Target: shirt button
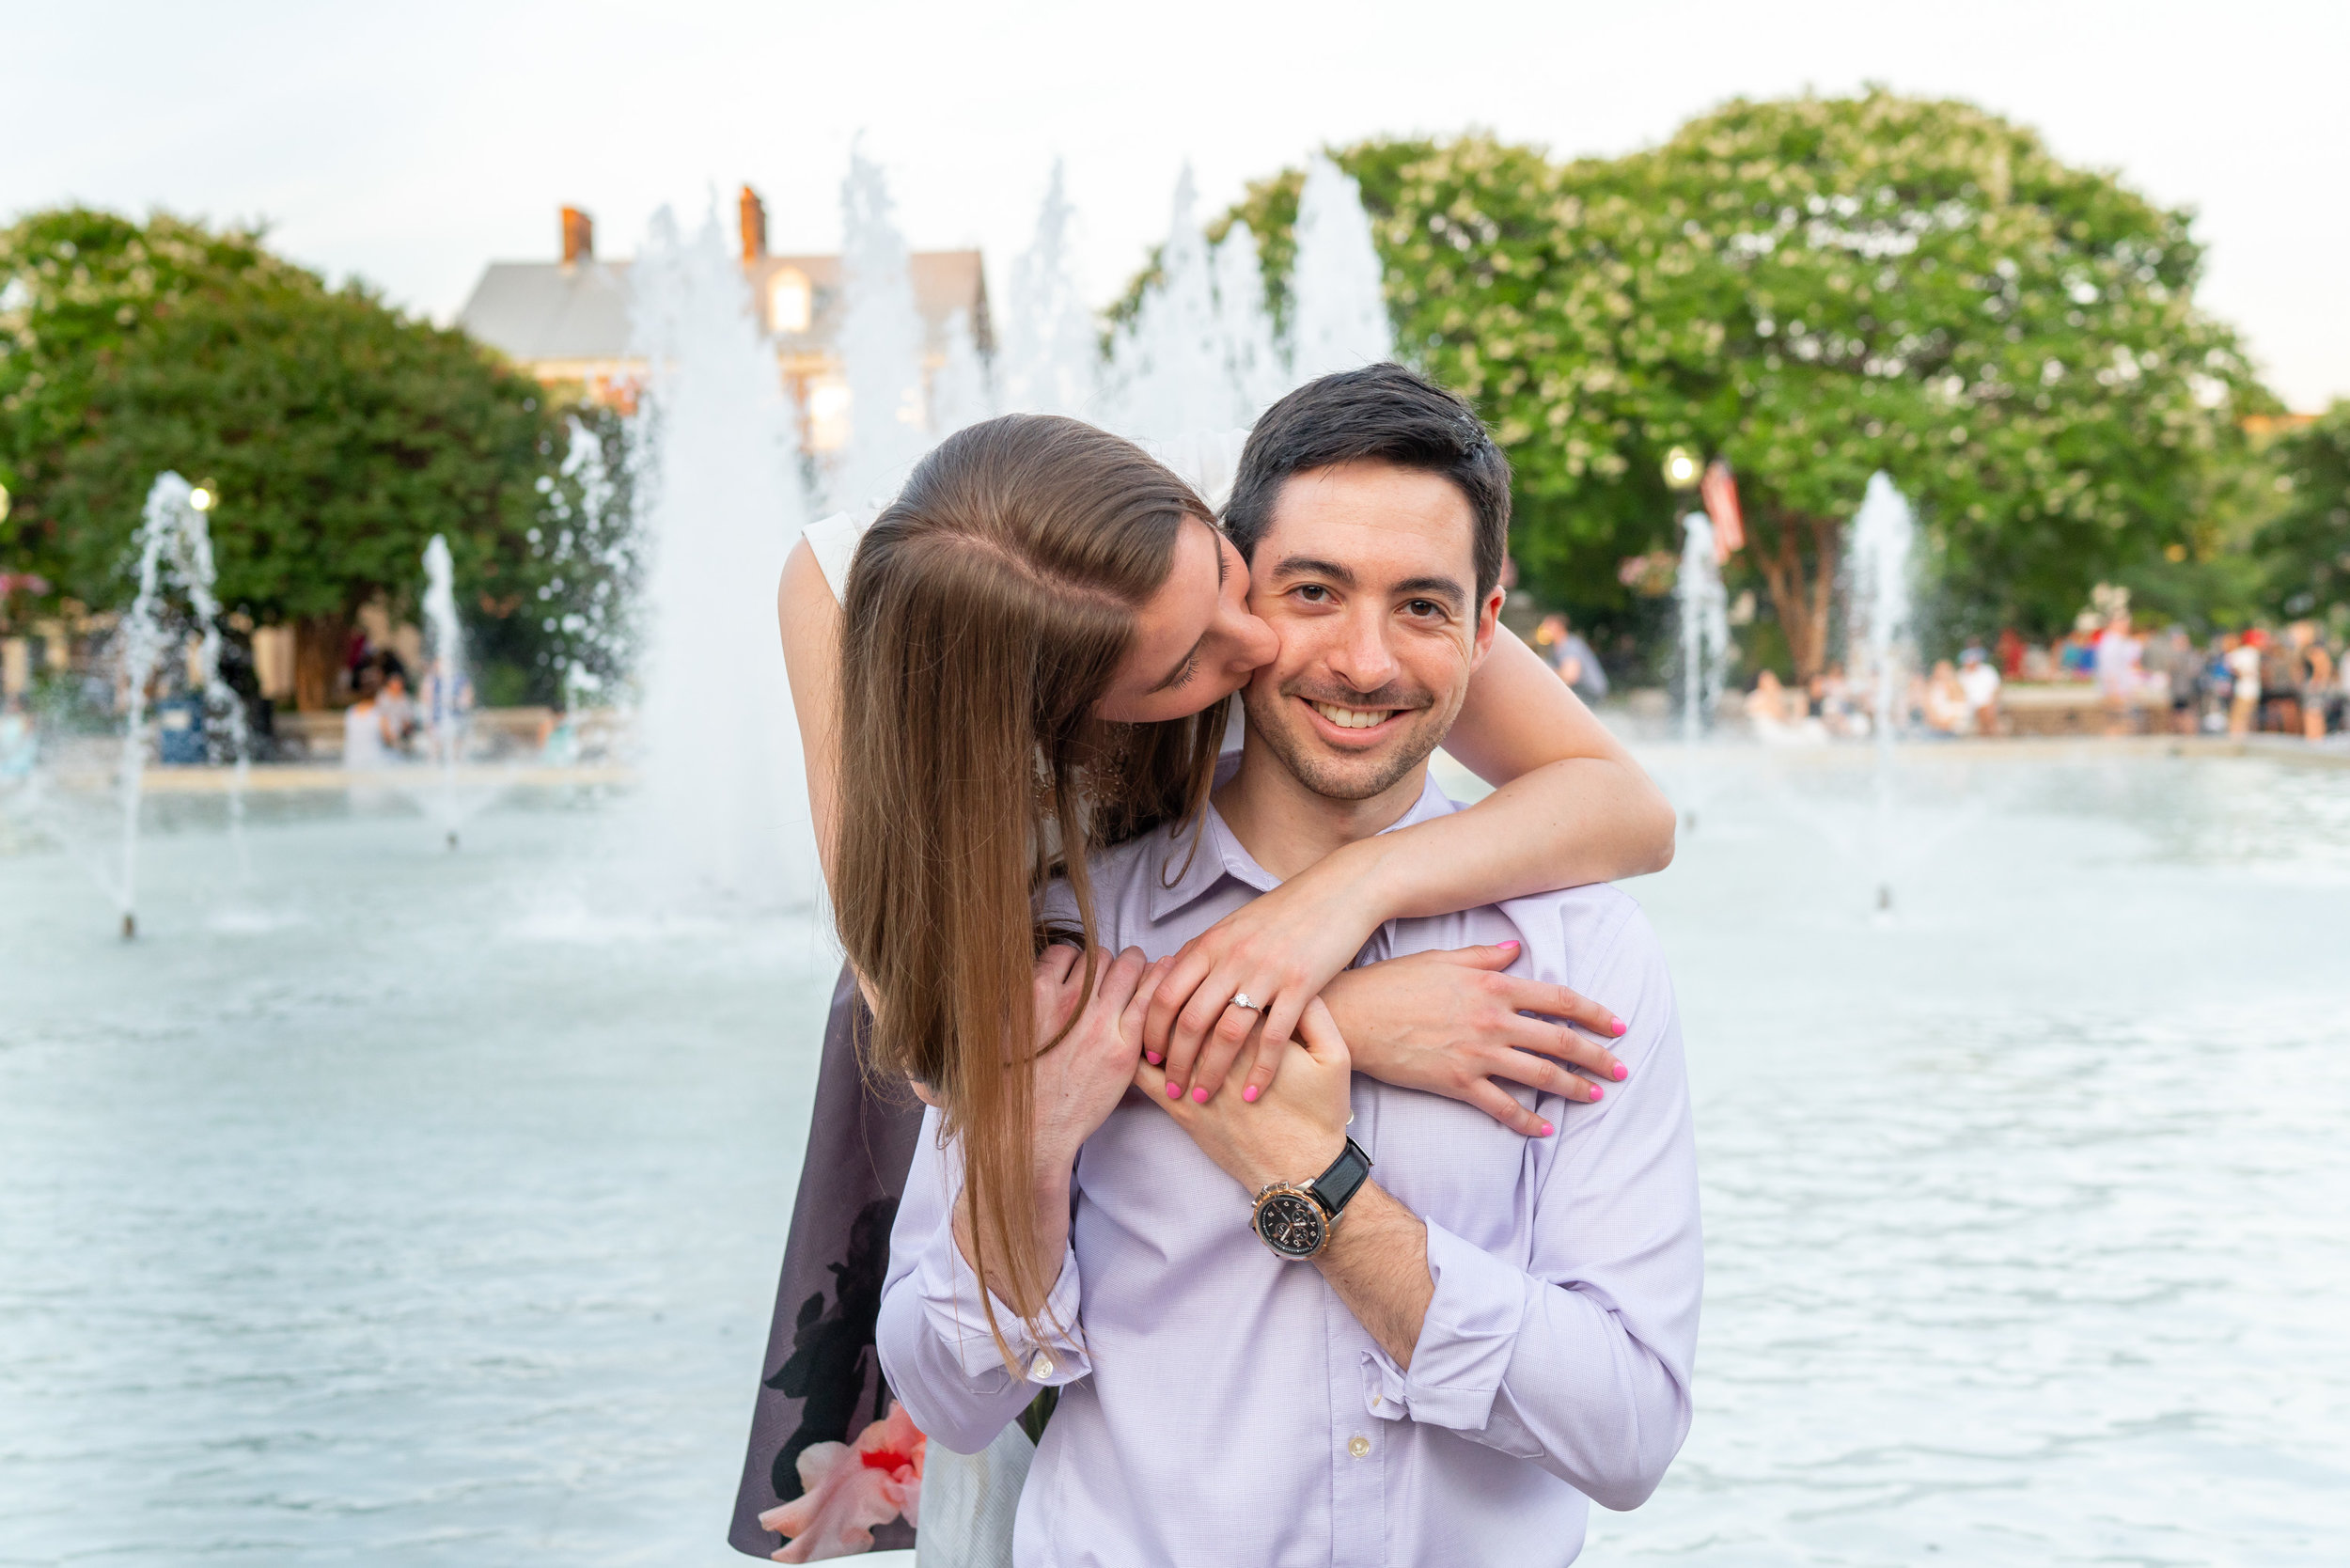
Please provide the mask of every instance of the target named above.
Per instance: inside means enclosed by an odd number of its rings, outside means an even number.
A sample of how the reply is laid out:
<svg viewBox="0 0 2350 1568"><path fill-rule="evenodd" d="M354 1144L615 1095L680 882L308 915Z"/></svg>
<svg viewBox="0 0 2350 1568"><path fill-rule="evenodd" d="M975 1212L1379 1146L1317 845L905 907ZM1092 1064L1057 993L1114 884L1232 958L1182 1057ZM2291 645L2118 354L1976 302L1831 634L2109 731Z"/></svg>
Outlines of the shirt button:
<svg viewBox="0 0 2350 1568"><path fill-rule="evenodd" d="M1042 1351L1038 1351L1031 1363L1030 1372L1032 1379L1041 1380L1051 1375L1055 1370L1055 1364L1050 1356Z"/></svg>
<svg viewBox="0 0 2350 1568"><path fill-rule="evenodd" d="M1375 1410L1383 1407L1384 1402L1384 1396L1377 1394L1372 1394L1370 1403L1371 1407Z"/></svg>
<svg viewBox="0 0 2350 1568"><path fill-rule="evenodd" d="M1348 1445L1348 1450L1353 1457L1359 1460L1368 1456L1371 1446L1368 1437L1359 1435L1351 1438Z"/></svg>

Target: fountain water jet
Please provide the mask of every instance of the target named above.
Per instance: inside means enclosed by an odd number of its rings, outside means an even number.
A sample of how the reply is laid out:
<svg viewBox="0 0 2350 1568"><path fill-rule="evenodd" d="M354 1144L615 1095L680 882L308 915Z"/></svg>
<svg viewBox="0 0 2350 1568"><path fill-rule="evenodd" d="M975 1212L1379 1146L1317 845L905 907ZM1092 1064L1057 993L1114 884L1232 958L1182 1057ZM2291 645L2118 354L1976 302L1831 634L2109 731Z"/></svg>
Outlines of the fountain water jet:
<svg viewBox="0 0 2350 1568"><path fill-rule="evenodd" d="M1907 646L1912 628L1911 560L1916 524L1912 508L1885 472L1872 474L1851 530L1848 661L1854 680L1867 679L1872 683L1877 833L1878 910L1889 914L1892 901L1889 874L1882 869L1890 866L1894 745L1904 704L1906 676L1914 664Z"/></svg>
<svg viewBox="0 0 2350 1568"><path fill-rule="evenodd" d="M1324 155L1309 159L1295 227L1296 246L1291 309L1292 384L1394 357L1392 329L1384 299L1382 267L1357 182Z"/></svg>
<svg viewBox="0 0 2350 1568"><path fill-rule="evenodd" d="M1729 645L1727 601L1716 555L1716 535L1710 516L1700 510L1684 519L1684 541L1675 589L1679 611L1683 698L1683 740L1694 747L1711 726L1719 704Z"/></svg>
<svg viewBox="0 0 2350 1568"><path fill-rule="evenodd" d="M893 204L883 169L853 147L849 172L842 185L843 245L841 261L844 306L837 346L844 366L849 393L850 436L826 489L834 508L852 508L893 487L898 475L930 446L924 380L924 330L912 286L907 247L892 218Z"/></svg>
<svg viewBox="0 0 2350 1568"><path fill-rule="evenodd" d="M1094 321L1078 290L1069 263L1069 230L1073 213L1065 196L1063 166L1056 161L1030 246L1013 260L995 379L1002 408L1008 412L1040 412L1087 416L1097 400L1100 362Z"/></svg>
<svg viewBox="0 0 2350 1568"><path fill-rule="evenodd" d="M220 608L213 592L215 573L205 509L197 505L195 487L174 471L157 477L149 494L136 541L139 548L138 588L120 627L119 672L126 688L127 711L118 779L122 804L122 838L118 892L123 938L136 934L136 887L140 812L143 796L148 690L162 668L169 640L166 630L166 589L174 581L184 597L199 635L189 680L202 690L207 729L215 712L227 726L234 767L227 799L230 829L241 865L243 859L243 828L244 789L249 777L249 741L243 703L219 676Z"/></svg>
<svg viewBox="0 0 2350 1568"><path fill-rule="evenodd" d="M743 277L714 214L687 241L666 208L656 215L634 272L634 330L649 376L637 426L635 492L648 566L641 604L639 835L664 880L699 902L713 896L735 905L807 905L817 887L797 727L776 641L774 593L785 555L805 523L793 420Z"/></svg>
<svg viewBox="0 0 2350 1568"><path fill-rule="evenodd" d="M444 536L435 533L422 556L428 583L423 602L428 667L422 694L431 745L441 774L443 817L448 849L455 850L459 843L459 805L455 772L462 743L462 710L466 682L462 633L455 601L452 558Z"/></svg>

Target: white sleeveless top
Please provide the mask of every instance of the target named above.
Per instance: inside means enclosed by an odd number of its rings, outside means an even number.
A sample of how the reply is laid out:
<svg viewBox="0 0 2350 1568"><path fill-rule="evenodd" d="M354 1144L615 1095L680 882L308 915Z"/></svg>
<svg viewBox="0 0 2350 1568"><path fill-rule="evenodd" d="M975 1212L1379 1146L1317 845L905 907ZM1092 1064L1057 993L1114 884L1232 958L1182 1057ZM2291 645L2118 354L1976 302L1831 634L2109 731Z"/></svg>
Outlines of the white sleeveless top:
<svg viewBox="0 0 2350 1568"><path fill-rule="evenodd" d="M1246 430L1198 433L1165 441L1140 441L1136 444L1191 485L1214 511L1221 512L1230 494L1247 433ZM854 552L866 530L894 497L899 487L894 482L887 493L849 510L832 513L805 527L804 534L836 599L845 602L845 588Z"/></svg>

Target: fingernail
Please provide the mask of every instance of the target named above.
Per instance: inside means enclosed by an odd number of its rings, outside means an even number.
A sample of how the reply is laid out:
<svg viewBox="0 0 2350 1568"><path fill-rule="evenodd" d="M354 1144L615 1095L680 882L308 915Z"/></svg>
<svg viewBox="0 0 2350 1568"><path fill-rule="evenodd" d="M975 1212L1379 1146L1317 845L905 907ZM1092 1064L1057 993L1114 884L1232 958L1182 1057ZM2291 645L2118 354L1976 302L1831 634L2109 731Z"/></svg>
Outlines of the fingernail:
<svg viewBox="0 0 2350 1568"><path fill-rule="evenodd" d="M1620 1062L1613 1066L1612 1076L1615 1081L1621 1082L1625 1080L1628 1076L1628 1068Z"/></svg>
<svg viewBox="0 0 2350 1568"><path fill-rule="evenodd" d="M1619 1017L1611 1017L1610 1026L1612 1035L1619 1037L1622 1036L1627 1030L1626 1023Z"/></svg>
<svg viewBox="0 0 2350 1568"><path fill-rule="evenodd" d="M1515 940L1508 940L1497 945L1501 949L1507 951L1514 951L1519 949L1521 946L1520 942Z"/></svg>
<svg viewBox="0 0 2350 1568"><path fill-rule="evenodd" d="M1590 1097L1590 1101L1595 1103L1604 1099L1606 1090L1597 1085L1591 1085Z"/></svg>
<svg viewBox="0 0 2350 1568"><path fill-rule="evenodd" d="M1546 1138L1555 1135L1555 1127L1550 1121L1545 1121L1541 1123L1540 1136Z"/></svg>
<svg viewBox="0 0 2350 1568"><path fill-rule="evenodd" d="M1244 1088L1243 1098L1246 1103L1253 1103L1258 1099L1260 1090L1257 1086L1252 1084Z"/></svg>
<svg viewBox="0 0 2350 1568"><path fill-rule="evenodd" d="M1181 1099L1183 1092L1182 1085L1170 1080L1166 1087L1166 1091L1170 1099Z"/></svg>
<svg viewBox="0 0 2350 1568"><path fill-rule="evenodd" d="M1152 1065L1158 1065L1164 1060L1162 1053L1146 1051L1145 1056L1147 1061Z"/></svg>
<svg viewBox="0 0 2350 1568"><path fill-rule="evenodd" d="M1192 1093L1192 1097L1195 1103L1203 1104L1209 1100L1209 1092L1204 1086L1194 1087Z"/></svg>

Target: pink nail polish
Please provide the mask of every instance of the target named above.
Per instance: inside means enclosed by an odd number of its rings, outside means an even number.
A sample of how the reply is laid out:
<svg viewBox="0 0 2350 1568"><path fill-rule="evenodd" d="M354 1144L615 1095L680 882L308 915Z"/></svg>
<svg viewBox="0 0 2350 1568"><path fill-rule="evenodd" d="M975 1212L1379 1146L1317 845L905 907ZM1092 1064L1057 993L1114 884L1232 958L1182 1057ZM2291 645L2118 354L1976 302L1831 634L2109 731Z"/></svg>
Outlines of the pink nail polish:
<svg viewBox="0 0 2350 1568"><path fill-rule="evenodd" d="M1171 1080L1166 1085L1166 1091L1170 1099L1181 1099L1183 1092L1182 1086Z"/></svg>
<svg viewBox="0 0 2350 1568"><path fill-rule="evenodd" d="M1550 1122L1546 1121L1541 1124L1540 1136L1546 1137L1554 1136L1556 1127Z"/></svg>
<svg viewBox="0 0 2350 1568"><path fill-rule="evenodd" d="M1620 1018L1611 1018L1611 1033L1619 1038L1627 1032L1627 1024Z"/></svg>
<svg viewBox="0 0 2350 1568"><path fill-rule="evenodd" d="M1252 1084L1244 1088L1243 1098L1245 1102L1253 1104L1258 1098L1260 1091L1257 1086Z"/></svg>
<svg viewBox="0 0 2350 1568"><path fill-rule="evenodd" d="M1620 1062L1613 1067L1612 1077L1619 1082L1624 1081L1628 1076L1628 1068Z"/></svg>
<svg viewBox="0 0 2350 1568"><path fill-rule="evenodd" d="M1513 940L1508 940L1497 945L1501 949L1507 951L1514 951L1519 949L1521 946L1520 942Z"/></svg>
<svg viewBox="0 0 2350 1568"><path fill-rule="evenodd" d="M1590 1102L1597 1103L1605 1098L1605 1090L1594 1084L1590 1089Z"/></svg>
<svg viewBox="0 0 2350 1568"><path fill-rule="evenodd" d="M1209 1092L1203 1085L1193 1089L1192 1097L1195 1103L1205 1104L1209 1098Z"/></svg>
<svg viewBox="0 0 2350 1568"><path fill-rule="evenodd" d="M1145 1051L1146 1060L1152 1065L1159 1065L1164 1059L1162 1053Z"/></svg>

